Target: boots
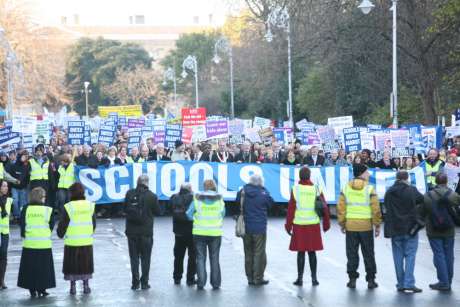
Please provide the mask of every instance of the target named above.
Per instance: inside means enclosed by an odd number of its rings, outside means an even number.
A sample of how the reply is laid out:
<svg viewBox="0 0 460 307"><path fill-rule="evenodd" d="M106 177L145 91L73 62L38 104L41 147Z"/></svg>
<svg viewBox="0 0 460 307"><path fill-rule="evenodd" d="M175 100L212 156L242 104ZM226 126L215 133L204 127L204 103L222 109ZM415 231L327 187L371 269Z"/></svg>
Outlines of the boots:
<svg viewBox="0 0 460 307"><path fill-rule="evenodd" d="M311 273L312 286L318 286L319 284L318 280L317 279L317 262L316 253L314 252L308 252L310 269Z"/></svg>
<svg viewBox="0 0 460 307"><path fill-rule="evenodd" d="M70 284L70 295L76 295L76 283L75 281L71 281Z"/></svg>
<svg viewBox="0 0 460 307"><path fill-rule="evenodd" d="M303 278L305 263L305 253L303 252L298 252L297 257L297 265L298 277L296 281L292 283L296 286L300 286L299 287L303 286Z"/></svg>
<svg viewBox="0 0 460 307"><path fill-rule="evenodd" d="M7 259L1 259L0 262L0 290L4 290L8 288L6 286L5 283L5 276L7 263Z"/></svg>
<svg viewBox="0 0 460 307"><path fill-rule="evenodd" d="M351 289L355 289L356 287L356 280L358 279L354 278L350 278L348 284L347 282L347 287Z"/></svg>
<svg viewBox="0 0 460 307"><path fill-rule="evenodd" d="M88 280L84 280L83 283L84 290L83 293L86 294L90 294L91 292L91 290L89 286L89 282Z"/></svg>
<svg viewBox="0 0 460 307"><path fill-rule="evenodd" d="M378 287L378 285L375 281L375 279L369 279L368 282L368 289L374 289Z"/></svg>

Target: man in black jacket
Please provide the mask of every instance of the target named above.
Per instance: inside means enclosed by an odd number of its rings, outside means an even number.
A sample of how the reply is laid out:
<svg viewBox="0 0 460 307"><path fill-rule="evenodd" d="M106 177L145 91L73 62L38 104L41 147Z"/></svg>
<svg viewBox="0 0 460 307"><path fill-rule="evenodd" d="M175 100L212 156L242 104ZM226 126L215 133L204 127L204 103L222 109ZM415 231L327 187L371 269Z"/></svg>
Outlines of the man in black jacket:
<svg viewBox="0 0 460 307"><path fill-rule="evenodd" d="M151 286L148 284L149 276L151 254L153 243L153 231L154 215L160 213L157 196L152 192L148 188L149 179L147 175L141 175L138 179L136 188L128 191L125 200L126 224L126 229L125 233L128 239L128 243L132 276L132 290L138 290L141 283L141 288L146 291ZM141 262L142 275L139 279L139 258Z"/></svg>
<svg viewBox="0 0 460 307"><path fill-rule="evenodd" d="M423 204L424 198L422 194L414 187L409 184L409 175L407 171L399 171L396 176L396 181L393 186L389 188L385 195L384 202L386 210L384 234L385 238L391 238L393 255L395 266L397 281L397 290L401 292L409 292L418 293L423 291L415 286L414 270L416 254L418 246L418 234L415 230L421 228L420 223L417 218L417 206Z"/></svg>
<svg viewBox="0 0 460 307"><path fill-rule="evenodd" d="M174 269L173 278L176 285L180 284L183 272L183 265L186 251L188 250L187 281L187 285L190 286L196 284L195 276L196 272L196 253L194 245L192 232L193 228L193 222L187 219L186 213L193 199L192 189L190 183L183 183L179 192L172 196L169 202L170 204L173 216L173 231L175 235L174 256Z"/></svg>

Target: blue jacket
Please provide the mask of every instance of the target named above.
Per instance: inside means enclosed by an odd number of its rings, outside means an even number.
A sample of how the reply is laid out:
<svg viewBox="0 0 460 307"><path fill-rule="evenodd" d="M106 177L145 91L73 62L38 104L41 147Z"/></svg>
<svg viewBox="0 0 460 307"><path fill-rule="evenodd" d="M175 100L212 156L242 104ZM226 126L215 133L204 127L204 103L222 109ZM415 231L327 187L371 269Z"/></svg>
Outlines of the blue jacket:
<svg viewBox="0 0 460 307"><path fill-rule="evenodd" d="M205 192L196 194L195 197L196 198L203 201L205 205L206 204L211 204L218 199L221 199L222 197L221 195L215 192L211 191L207 191ZM193 221L195 211L194 200L192 200L187 211L186 212L187 218L192 221ZM224 206L222 213L222 217L225 217L226 211Z"/></svg>
<svg viewBox="0 0 460 307"><path fill-rule="evenodd" d="M246 230L246 234L262 234L266 233L267 229L267 221L268 211L273 202L273 200L269 193L264 187L257 186L250 184L246 184L243 188L237 195L237 203L240 204L241 194L244 189L244 194L243 211Z"/></svg>

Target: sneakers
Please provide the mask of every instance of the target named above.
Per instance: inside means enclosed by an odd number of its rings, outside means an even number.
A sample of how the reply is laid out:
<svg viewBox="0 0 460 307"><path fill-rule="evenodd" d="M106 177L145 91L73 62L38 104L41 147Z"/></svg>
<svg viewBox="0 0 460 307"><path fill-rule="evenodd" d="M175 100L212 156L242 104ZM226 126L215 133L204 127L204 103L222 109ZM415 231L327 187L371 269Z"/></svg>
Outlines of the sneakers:
<svg viewBox="0 0 460 307"><path fill-rule="evenodd" d="M421 293L423 290L414 286L415 287L410 288L406 288L402 289L402 292L417 293Z"/></svg>

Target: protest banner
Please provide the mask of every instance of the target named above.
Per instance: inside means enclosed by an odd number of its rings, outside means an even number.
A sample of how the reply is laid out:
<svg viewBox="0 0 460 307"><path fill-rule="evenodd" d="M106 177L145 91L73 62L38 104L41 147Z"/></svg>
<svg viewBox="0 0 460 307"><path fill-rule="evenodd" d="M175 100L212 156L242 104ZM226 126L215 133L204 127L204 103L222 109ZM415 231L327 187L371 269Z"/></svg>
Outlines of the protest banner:
<svg viewBox="0 0 460 307"><path fill-rule="evenodd" d="M182 130L182 135L181 139L184 144L190 144L192 143L193 129L192 127L183 127Z"/></svg>
<svg viewBox="0 0 460 307"><path fill-rule="evenodd" d="M26 134L34 134L36 131L36 127L37 121L36 117L32 116L24 116L14 115L12 121L12 131L15 132Z"/></svg>
<svg viewBox="0 0 460 307"><path fill-rule="evenodd" d="M142 133L142 128L129 128L128 133L128 153L130 153L132 148L137 147L140 145Z"/></svg>
<svg viewBox="0 0 460 307"><path fill-rule="evenodd" d="M245 126L243 121L238 119L233 119L235 120L230 120L228 126L229 134L232 135L241 135L245 132L244 131Z"/></svg>
<svg viewBox="0 0 460 307"><path fill-rule="evenodd" d="M304 130L306 127L311 125L312 124L308 122L305 118L295 123L295 127L296 126L298 130Z"/></svg>
<svg viewBox="0 0 460 307"><path fill-rule="evenodd" d="M332 127L334 130L337 137L338 137L343 134L342 133L343 128L349 128L353 127L353 117L351 116L341 116L343 117L338 117L328 118L328 126Z"/></svg>
<svg viewBox="0 0 460 307"><path fill-rule="evenodd" d="M153 138L153 131L154 133L153 127L149 126L143 126L141 129L141 142L145 144L146 144L148 138Z"/></svg>
<svg viewBox="0 0 460 307"><path fill-rule="evenodd" d="M434 127L422 127L421 132L422 142L422 146L427 150L431 148L436 148L436 128Z"/></svg>
<svg viewBox="0 0 460 307"><path fill-rule="evenodd" d="M83 167L76 167L76 175L78 179L85 187L88 200L99 204L108 203L118 203L123 201L128 190L136 186L137 179L142 173L149 176L149 189L157 195L160 200L166 200L179 191L182 182L191 182L193 191L198 192L203 190L202 182L206 179L213 179L217 182L218 192L226 201L234 201L237 193L243 185L248 184L251 174L258 174L265 178L265 187L269 191L275 202L287 202L290 198L292 186L298 182L299 167L275 164L256 164L216 163L181 161L175 163L161 162L136 163L108 168L95 169ZM328 204L337 204L341 190L353 176L352 167L311 167L311 180L322 189ZM395 172L390 170L369 169L370 177L369 182L374 188L381 201L386 191L395 182ZM426 183L424 171L420 166L410 171L410 181L422 194L426 192Z"/></svg>
<svg viewBox="0 0 460 307"><path fill-rule="evenodd" d="M21 140L22 148L28 151L30 153L28 154L33 154L33 148L35 143L33 138L33 134L22 134Z"/></svg>
<svg viewBox="0 0 460 307"><path fill-rule="evenodd" d="M319 133L313 132L309 132L307 136L307 144L305 145L314 146L320 146L321 144L321 140L318 134Z"/></svg>
<svg viewBox="0 0 460 307"><path fill-rule="evenodd" d="M182 136L182 126L179 124L167 124L166 126L165 133L165 137L164 144L166 148L174 149L175 147L175 143L177 140L181 140Z"/></svg>
<svg viewBox="0 0 460 307"><path fill-rule="evenodd" d="M321 143L329 143L334 142L335 138L335 132L333 128L328 126L320 126L322 127L317 127L317 132L321 140Z"/></svg>
<svg viewBox="0 0 460 307"><path fill-rule="evenodd" d="M192 130L192 142L201 142L206 140L206 126L204 125L198 125L194 126L191 126Z"/></svg>
<svg viewBox="0 0 460 307"><path fill-rule="evenodd" d="M184 127L200 125L204 125L206 121L206 108L200 107L202 108L182 108L181 110L182 122L182 126Z"/></svg>
<svg viewBox="0 0 460 307"><path fill-rule="evenodd" d="M409 130L405 129L398 129L396 130L390 130L391 140L393 149L394 148L404 148L409 147L410 142L409 139Z"/></svg>
<svg viewBox="0 0 460 307"><path fill-rule="evenodd" d="M207 139L211 139L226 138L228 137L228 120L226 119L223 119L219 120L207 120L206 123L206 135Z"/></svg>
<svg viewBox="0 0 460 307"><path fill-rule="evenodd" d="M12 132L12 127L10 126L6 126L8 127L0 128L0 150L4 152L18 148L21 142L20 133L14 132Z"/></svg>
<svg viewBox="0 0 460 307"><path fill-rule="evenodd" d="M261 142L260 136L258 133L259 129L257 128L247 128L249 129L245 129L245 134L244 132L245 139L249 140L249 141L254 143L257 142Z"/></svg>
<svg viewBox="0 0 460 307"><path fill-rule="evenodd" d="M91 145L91 129L90 125L86 122L85 121L84 138L84 144L89 145Z"/></svg>
<svg viewBox="0 0 460 307"><path fill-rule="evenodd" d="M450 127L446 127L446 138L453 138L459 136L460 136L460 126L452 126Z"/></svg>
<svg viewBox="0 0 460 307"><path fill-rule="evenodd" d="M397 147L392 149L392 158L400 158L413 156L413 150L409 149L408 147L406 148Z"/></svg>
<svg viewBox="0 0 460 307"><path fill-rule="evenodd" d="M36 128L34 135L34 139L37 140L39 139L44 140L39 143L49 143L51 134L51 125L49 120L47 119L43 119L45 120L37 121Z"/></svg>
<svg viewBox="0 0 460 307"><path fill-rule="evenodd" d="M288 128L284 127L282 128L274 128L272 131L275 138L280 144L286 144L292 141L293 137L293 130L292 128Z"/></svg>
<svg viewBox="0 0 460 307"><path fill-rule="evenodd" d="M117 125L118 127L119 122L118 124L119 117L117 112L110 112L108 116L108 119L112 121L116 127Z"/></svg>
<svg viewBox="0 0 460 307"><path fill-rule="evenodd" d="M165 131L154 131L153 134L153 141L155 145L158 144L163 143L164 145L165 139Z"/></svg>
<svg viewBox="0 0 460 307"><path fill-rule="evenodd" d="M85 122L80 120L78 121L70 121L67 123L68 127L68 136L67 134L68 139L68 143L71 145L82 145L84 144L85 134Z"/></svg>
<svg viewBox="0 0 460 307"><path fill-rule="evenodd" d="M392 144L391 139L391 135L388 130L382 130L379 132L375 132L374 136L375 146L375 150L379 151L383 151L382 152L387 150L391 152Z"/></svg>
<svg viewBox="0 0 460 307"><path fill-rule="evenodd" d="M144 127L145 123L145 120L142 118L129 118L128 121L128 129L131 128L140 128Z"/></svg>
<svg viewBox="0 0 460 307"><path fill-rule="evenodd" d="M270 119L268 119L260 117L254 117L253 124L253 128L258 128L259 130L262 129L270 127L272 122Z"/></svg>
<svg viewBox="0 0 460 307"><path fill-rule="evenodd" d="M231 144L235 144L240 145L238 144L243 144L243 143L245 139L243 135L231 135L233 134L229 135L229 143Z"/></svg>
<svg viewBox="0 0 460 307"><path fill-rule="evenodd" d="M98 137L98 143L103 145L107 147L109 147L113 145L116 131L116 127L112 124L108 123L105 123L100 126Z"/></svg>
<svg viewBox="0 0 460 307"><path fill-rule="evenodd" d="M109 115L109 113L116 113L120 116L133 117L138 117L142 116L142 109L141 105L124 105L122 106L99 106L98 109L99 115L103 118L107 118Z"/></svg>
<svg viewBox="0 0 460 307"><path fill-rule="evenodd" d="M361 127L352 127L350 128L345 128L341 131L343 131L343 135L345 151L348 153L358 151L362 150L361 149Z"/></svg>
<svg viewBox="0 0 460 307"><path fill-rule="evenodd" d="M361 144L361 149L367 149L373 151L375 150L375 146L374 133L366 131L362 131L360 132Z"/></svg>

